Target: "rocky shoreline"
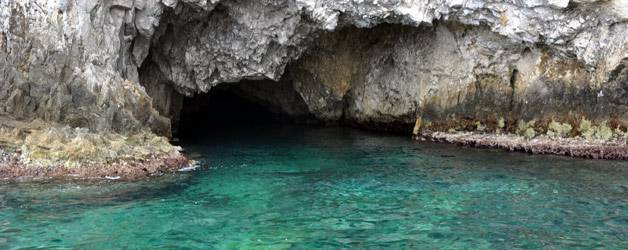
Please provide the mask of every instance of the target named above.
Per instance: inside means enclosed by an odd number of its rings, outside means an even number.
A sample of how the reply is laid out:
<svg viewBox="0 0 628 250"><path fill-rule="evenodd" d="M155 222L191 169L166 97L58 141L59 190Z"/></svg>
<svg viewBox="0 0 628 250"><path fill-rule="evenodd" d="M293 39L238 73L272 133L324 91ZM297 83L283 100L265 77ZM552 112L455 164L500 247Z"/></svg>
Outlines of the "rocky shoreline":
<svg viewBox="0 0 628 250"><path fill-rule="evenodd" d="M167 139L203 119L210 124L238 116L257 123L250 110L268 111L264 115L360 126L375 130L398 130L409 135L411 124L416 121L413 133L443 131L427 135L430 139L480 147L495 147L541 154L555 154L602 159L625 159L628 133L628 1L613 0L465 1L434 1L288 0L268 1L202 0L116 1L95 0L25 1L0 1L0 147L3 151L0 178L63 176L133 179L187 167L186 159Z"/></svg>
<svg viewBox="0 0 628 250"><path fill-rule="evenodd" d="M624 140L599 140L579 138L565 138L553 137L544 135L529 139L522 136L511 134L492 134L473 132L457 132L453 133L445 132L435 132L413 137L417 140L430 140L438 142L442 142L451 143L463 146L468 146L482 148L497 148L511 151L524 152L534 154L545 154L560 155L583 158L611 160L628 160L628 143Z"/></svg>
<svg viewBox="0 0 628 250"><path fill-rule="evenodd" d="M58 148L47 148L48 155L43 156L31 149L32 145L25 143L19 146L15 144L12 145L5 140L0 140L0 180L17 181L32 181L53 179L70 180L104 179L130 181L138 180L174 172L196 168L195 162L190 160L182 153L180 148L167 144L172 150L159 150L151 147L147 140L142 142L143 147L138 144L125 146L136 147L136 151L130 151L131 154L109 158L94 157L85 151L68 152ZM425 140L481 148L497 148L517 152L522 152L534 154L545 154L605 160L628 160L628 144L625 140L619 139L608 140L576 138L562 138L543 135L528 139L523 136L512 134L500 134L473 132L431 132L413 136L415 140ZM72 158L63 158L58 155L77 154ZM143 153L138 153L140 147ZM107 151L103 149L100 153ZM55 143L50 141L51 145Z"/></svg>
<svg viewBox="0 0 628 250"><path fill-rule="evenodd" d="M0 180L14 180L63 179L94 179L135 180L188 168L193 162L188 160L181 152L182 148L171 145L167 138L159 136L147 131L141 131L127 135L108 132L96 133L83 129L42 122L37 120L29 122L21 122L5 117L0 117Z"/></svg>
<svg viewBox="0 0 628 250"><path fill-rule="evenodd" d="M76 179L80 180L93 179L102 179L130 181L143 179L154 176L160 176L166 173L170 173L175 172L191 164L184 155L180 154L158 155L151 155L144 159L138 160L133 159L129 160L122 159L115 162L102 164L88 164L78 167L71 167L60 165L41 166L25 163L21 160L22 156L19 152L7 152L0 149L0 153L3 157L0 161L0 180L21 181L28 181L52 179Z"/></svg>

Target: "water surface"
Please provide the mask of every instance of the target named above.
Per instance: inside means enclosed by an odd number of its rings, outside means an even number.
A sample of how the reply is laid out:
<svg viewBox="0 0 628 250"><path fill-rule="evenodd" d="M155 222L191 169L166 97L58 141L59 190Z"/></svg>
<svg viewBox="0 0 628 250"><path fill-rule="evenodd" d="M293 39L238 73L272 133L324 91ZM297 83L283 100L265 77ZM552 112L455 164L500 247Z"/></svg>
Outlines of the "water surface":
<svg viewBox="0 0 628 250"><path fill-rule="evenodd" d="M280 249L327 248L395 248L484 249L589 248L628 249L628 162L598 161L464 148L443 144L413 142L406 137L373 134L349 129L289 127L266 128L215 132L211 137L187 141L185 146L191 155L203 160L205 169L189 174L177 174L135 183L110 182L34 183L0 183L0 249L51 248L108 249L114 248L167 249L227 248Z"/></svg>

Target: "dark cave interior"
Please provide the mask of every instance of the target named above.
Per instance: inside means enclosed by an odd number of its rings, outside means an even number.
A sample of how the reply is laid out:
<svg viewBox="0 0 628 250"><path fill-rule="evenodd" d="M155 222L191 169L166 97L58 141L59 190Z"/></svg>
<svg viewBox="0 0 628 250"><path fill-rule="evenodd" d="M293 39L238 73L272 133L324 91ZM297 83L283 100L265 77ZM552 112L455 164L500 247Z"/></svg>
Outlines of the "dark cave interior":
<svg viewBox="0 0 628 250"><path fill-rule="evenodd" d="M238 90L237 84L222 84L213 88L207 93L197 94L193 97L188 98L184 98L176 135L178 138L187 138L215 133L229 129L235 129L242 130L248 127L265 125L282 122L282 120L264 104L249 97L242 95Z"/></svg>

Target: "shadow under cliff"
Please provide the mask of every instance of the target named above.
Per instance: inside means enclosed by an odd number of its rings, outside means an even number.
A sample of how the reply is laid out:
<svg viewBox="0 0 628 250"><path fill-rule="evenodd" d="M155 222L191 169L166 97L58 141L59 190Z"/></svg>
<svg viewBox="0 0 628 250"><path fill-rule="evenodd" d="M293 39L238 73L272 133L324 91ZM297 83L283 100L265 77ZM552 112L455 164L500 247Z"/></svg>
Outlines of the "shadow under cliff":
<svg viewBox="0 0 628 250"><path fill-rule="evenodd" d="M225 83L212 88L208 93L198 94L183 99L180 113L175 136L185 140L216 135L224 132L245 131L253 128L278 126L286 124L303 124L316 125L322 123L308 113L307 107L292 87L281 82L263 80L261 81L244 81L236 83Z"/></svg>
<svg viewBox="0 0 628 250"><path fill-rule="evenodd" d="M227 87L217 87L205 94L199 94L194 97L184 99L179 121L177 136L181 138L192 138L212 134L215 130L236 129L245 129L250 126L264 125L278 122L278 117L267 108L250 100L233 93L234 89Z"/></svg>

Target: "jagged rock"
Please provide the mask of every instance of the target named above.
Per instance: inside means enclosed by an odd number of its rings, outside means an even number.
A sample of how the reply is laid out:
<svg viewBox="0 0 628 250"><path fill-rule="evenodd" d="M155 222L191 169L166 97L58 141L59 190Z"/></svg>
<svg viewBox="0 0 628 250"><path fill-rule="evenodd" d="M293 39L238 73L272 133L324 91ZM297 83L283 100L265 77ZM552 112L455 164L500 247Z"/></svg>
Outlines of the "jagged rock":
<svg viewBox="0 0 628 250"><path fill-rule="evenodd" d="M86 127L96 131L112 131L123 132L136 131L144 127L150 127L162 132L169 131L169 120L159 115L152 107L150 98L138 83L137 69L146 56L155 27L159 24L159 13L163 7L151 1L40 1L0 1L0 79L2 83L0 87L0 112L9 113L20 119L41 118L51 122L58 122L77 127Z"/></svg>
<svg viewBox="0 0 628 250"><path fill-rule="evenodd" d="M116 133L102 132L94 133L85 128L72 128L68 126L35 120L31 122L20 122L0 116L0 180L8 178L42 178L46 177L69 178L103 178L107 176L113 176L126 179L137 179L164 172L171 172L187 165L187 161L178 148L171 145L166 137L161 137L149 132L142 132L126 136Z"/></svg>
<svg viewBox="0 0 628 250"><path fill-rule="evenodd" d="M479 95L473 107L530 102L526 99L533 88L537 92L563 91L565 87L549 88L547 82L577 80L576 87L596 86L589 89L607 93L607 97L623 88L621 68L626 66L626 3L624 1L342 1L282 0L238 1L238 0L144 1L144 0L107 0L5 1L0 3L0 53L3 62L0 72L4 83L0 92L2 111L23 118L39 118L94 130L134 131L147 126L160 133L169 134L171 118L176 118L179 101L173 91L189 96L208 91L219 83L263 79L280 80L288 64L313 47L329 50L318 55L314 49L310 59L303 59L304 64L310 64L310 74L319 73L302 81L294 78L295 87L318 118L334 120L343 117L360 122L413 121L413 114L427 108L428 113L448 113L460 101L457 96ZM406 25L386 33L388 40L370 49L361 60L358 49L368 45L360 34L369 33L377 37L377 31L363 31L386 22ZM556 104L520 105L518 113L545 112ZM483 100L483 95L469 86L493 88L495 100ZM321 39L348 39L344 45L328 42L326 49ZM608 102L625 111L620 94ZM554 72L538 72L549 61ZM506 86L512 78L522 94ZM329 38L345 29L346 37ZM152 99L138 82L142 79ZM295 72L309 66L297 64ZM581 96L576 91L565 98ZM357 101L350 96L365 96ZM335 65L326 70L323 65Z"/></svg>
<svg viewBox="0 0 628 250"><path fill-rule="evenodd" d="M206 92L223 83L245 83L237 92L270 107L274 112L300 116L313 116L326 121L342 121L376 128L396 124L411 127L419 117L425 129L442 130L481 126L496 130L498 120L506 120L505 131L519 120L539 120L538 125L555 120L575 126L582 117L625 130L628 120L628 2L620 0L538 0L532 1L506 0L257 0L13 0L0 3L0 113L19 120L37 119L101 132L134 133L147 128L158 134L170 136L182 108L183 98Z"/></svg>

